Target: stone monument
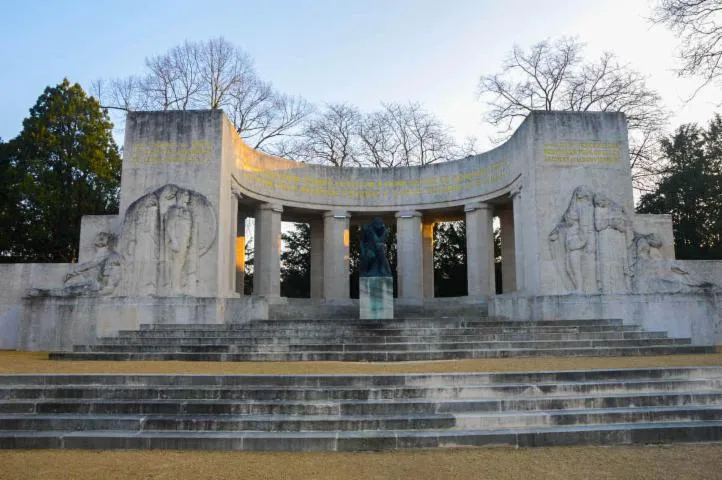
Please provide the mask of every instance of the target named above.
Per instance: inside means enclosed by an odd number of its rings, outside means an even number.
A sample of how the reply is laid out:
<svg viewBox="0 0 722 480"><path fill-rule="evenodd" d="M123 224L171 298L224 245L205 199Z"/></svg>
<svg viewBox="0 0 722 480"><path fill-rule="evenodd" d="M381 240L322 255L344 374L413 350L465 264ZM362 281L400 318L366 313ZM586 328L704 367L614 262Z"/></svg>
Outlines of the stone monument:
<svg viewBox="0 0 722 480"><path fill-rule="evenodd" d="M483 306L490 315L525 320L548 319L619 319L701 344L722 344L722 261L686 261L675 258L672 220L670 215L642 215L634 213L626 118L619 112L532 112L507 141L490 151L447 162L395 168L341 168L300 162L267 154L246 145L222 111L131 112L127 117L118 215L84 216L81 222L78 264L0 264L0 348L35 350L64 350L148 323L215 324L269 319L269 311L288 303L280 291L281 221L310 224L310 307L316 316L348 305L367 319L393 318L401 306L433 310L460 303ZM434 223L450 221L465 222L467 275L453 281L466 284L468 295L450 301L434 298ZM359 307L350 296L350 228L376 218L362 229ZM254 218L253 294L244 295L245 219ZM396 222L396 300L386 253L388 229L383 223ZM495 285L494 218L500 227L502 285Z"/></svg>
<svg viewBox="0 0 722 480"><path fill-rule="evenodd" d="M372 320L393 319L393 280L390 267L386 253L386 245L389 234L389 230L380 217L375 217L371 223L364 226L361 231L359 266L360 277L359 290L360 320Z"/></svg>

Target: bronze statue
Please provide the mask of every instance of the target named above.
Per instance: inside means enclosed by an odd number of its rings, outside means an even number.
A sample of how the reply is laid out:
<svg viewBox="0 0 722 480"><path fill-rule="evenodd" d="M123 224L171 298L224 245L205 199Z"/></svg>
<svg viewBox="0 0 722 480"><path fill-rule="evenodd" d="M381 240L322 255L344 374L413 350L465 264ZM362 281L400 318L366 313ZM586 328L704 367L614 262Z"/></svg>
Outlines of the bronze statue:
<svg viewBox="0 0 722 480"><path fill-rule="evenodd" d="M361 231L360 252L360 264L359 268L361 277L392 277L391 270L386 254L386 244L389 234L389 230L380 217L375 217L371 223L364 226Z"/></svg>

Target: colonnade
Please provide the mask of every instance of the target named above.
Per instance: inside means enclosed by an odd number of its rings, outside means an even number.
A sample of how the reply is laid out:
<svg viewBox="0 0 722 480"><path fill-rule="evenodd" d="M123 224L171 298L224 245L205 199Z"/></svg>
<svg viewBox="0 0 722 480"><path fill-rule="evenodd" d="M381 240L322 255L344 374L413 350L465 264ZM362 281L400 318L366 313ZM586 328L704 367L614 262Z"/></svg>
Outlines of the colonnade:
<svg viewBox="0 0 722 480"><path fill-rule="evenodd" d="M500 223L502 250L502 289L505 294L520 289L519 256L516 246L520 244L519 215L513 215L518 203L512 194L513 203L495 204L480 202L469 203L463 208L466 225L467 257L467 287L469 297L481 298L495 293L493 218L498 215ZM330 300L348 299L350 295L349 254L351 213L343 210L324 211L310 220L310 248L311 254L310 277L310 298ZM417 210L403 210L395 213L397 232L397 275L399 300L409 303L419 303L434 296L434 240L433 235L434 219ZM255 208L253 293L267 297L280 297L280 270L282 206L263 202ZM245 213L239 213L235 219L234 263L235 291L243 295L245 261Z"/></svg>

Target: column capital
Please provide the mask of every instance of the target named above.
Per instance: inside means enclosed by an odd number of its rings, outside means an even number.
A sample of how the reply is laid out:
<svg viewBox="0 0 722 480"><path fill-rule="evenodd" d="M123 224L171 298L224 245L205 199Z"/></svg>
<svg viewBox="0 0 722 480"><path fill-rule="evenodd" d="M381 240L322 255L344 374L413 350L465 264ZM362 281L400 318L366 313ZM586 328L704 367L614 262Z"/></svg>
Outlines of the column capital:
<svg viewBox="0 0 722 480"><path fill-rule="evenodd" d="M282 205L267 203L260 203L262 204L258 205L257 210L262 211L272 211L278 213L282 213L283 211L283 207Z"/></svg>
<svg viewBox="0 0 722 480"><path fill-rule="evenodd" d="M406 210L404 211L399 211L395 213L395 217L398 219L399 218L407 218L422 217L422 213L418 211L412 210Z"/></svg>
<svg viewBox="0 0 722 480"><path fill-rule="evenodd" d="M473 202L475 203L466 204L464 207L464 212L472 212L478 210L492 210L493 208L494 207L490 204L485 202Z"/></svg>
<svg viewBox="0 0 722 480"><path fill-rule="evenodd" d="M347 219L351 217L350 213L346 211L342 210L335 210L331 211L326 211L323 213L323 217L326 218Z"/></svg>
<svg viewBox="0 0 722 480"><path fill-rule="evenodd" d="M509 196L511 199L515 199L516 197L520 197L523 187L522 183L518 183L513 186L512 187L509 192Z"/></svg>

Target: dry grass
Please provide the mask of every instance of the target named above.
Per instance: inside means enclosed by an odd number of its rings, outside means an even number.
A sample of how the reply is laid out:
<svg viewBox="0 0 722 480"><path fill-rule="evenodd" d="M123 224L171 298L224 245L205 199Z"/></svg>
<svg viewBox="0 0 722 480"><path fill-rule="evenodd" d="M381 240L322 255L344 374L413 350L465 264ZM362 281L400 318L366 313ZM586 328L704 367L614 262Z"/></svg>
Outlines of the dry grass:
<svg viewBox="0 0 722 480"><path fill-rule="evenodd" d="M49 361L47 353L2 351L0 355L0 374L23 373L82 373L173 374L334 374L454 372L485 372L588 369L722 365L722 353L709 354L636 357L543 357L419 362L379 363L331 362L193 362L171 361L134 361L124 362L102 361Z"/></svg>
<svg viewBox="0 0 722 480"><path fill-rule="evenodd" d="M179 478L202 479L408 479L592 479L722 479L722 444L701 445L598 447L566 447L527 449L497 448L411 451L380 453L270 453L146 451L110 452L72 451L0 451L0 479L175 479Z"/></svg>

